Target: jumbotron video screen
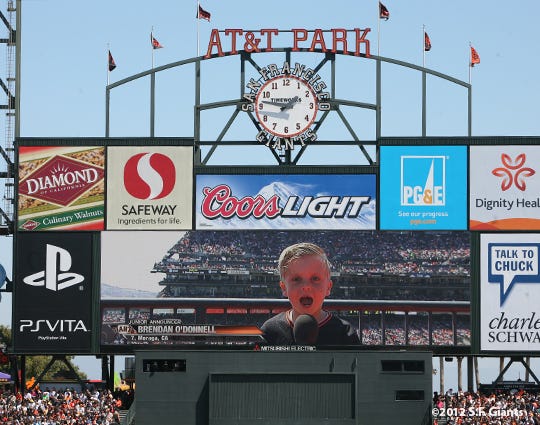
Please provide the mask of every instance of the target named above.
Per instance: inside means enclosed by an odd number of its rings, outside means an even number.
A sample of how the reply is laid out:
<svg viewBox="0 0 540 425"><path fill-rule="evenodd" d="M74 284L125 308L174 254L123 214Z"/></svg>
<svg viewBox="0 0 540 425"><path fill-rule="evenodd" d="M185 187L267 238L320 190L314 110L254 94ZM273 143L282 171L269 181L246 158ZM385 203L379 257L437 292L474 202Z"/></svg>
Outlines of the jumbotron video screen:
<svg viewBox="0 0 540 425"><path fill-rule="evenodd" d="M325 251L330 261L332 286L323 308L349 323L363 346L441 346L470 345L470 312L460 307L470 302L470 233L461 231L421 232L403 231L350 231L336 230L274 231L268 230L200 231L180 232L101 232L101 348L117 351L130 350L136 347L171 346L178 348L252 348L266 343L261 331L262 324L273 316L292 309L282 290L278 268L278 257L283 249L295 243L310 242L318 245Z"/></svg>

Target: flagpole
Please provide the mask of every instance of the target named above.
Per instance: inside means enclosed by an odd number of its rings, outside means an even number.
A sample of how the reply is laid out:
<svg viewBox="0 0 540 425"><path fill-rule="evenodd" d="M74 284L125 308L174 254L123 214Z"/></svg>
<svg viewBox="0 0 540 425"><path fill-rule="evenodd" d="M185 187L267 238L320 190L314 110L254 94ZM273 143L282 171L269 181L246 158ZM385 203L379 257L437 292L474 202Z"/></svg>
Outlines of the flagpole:
<svg viewBox="0 0 540 425"><path fill-rule="evenodd" d="M110 77L109 63L110 45L111 44L107 43L107 59L106 63L107 69L107 87L109 84L109 75Z"/></svg>
<svg viewBox="0 0 540 425"><path fill-rule="evenodd" d="M380 56L380 23L381 19L380 6L380 0L377 0L377 23L378 21L377 30L377 56Z"/></svg>
<svg viewBox="0 0 540 425"><path fill-rule="evenodd" d="M150 76L150 137L154 137L155 119L155 74L153 71ZM153 25L151 28L150 46L151 48L151 56L152 60L151 67L152 71L154 68L154 51L155 49L154 44L153 29Z"/></svg>
<svg viewBox="0 0 540 425"><path fill-rule="evenodd" d="M199 14L200 8L200 4L199 0L197 0L197 12L196 10L197 16L197 58L199 55L199 23L200 19Z"/></svg>
<svg viewBox="0 0 540 425"><path fill-rule="evenodd" d="M473 43L469 42L469 46L468 65L469 81L469 85L473 84L472 83L472 69L471 50L472 44Z"/></svg>
<svg viewBox="0 0 540 425"><path fill-rule="evenodd" d="M151 44L150 42L151 48L151 53L152 51L151 60L151 69L155 68L154 67L154 49L155 51L153 44L153 25L151 28Z"/></svg>
<svg viewBox="0 0 540 425"><path fill-rule="evenodd" d="M426 80L425 63L426 43L426 39L425 26L423 23L422 32L422 69L423 67L422 74L422 137L426 137L426 128L427 130L426 122L427 124L426 115L427 108L426 103Z"/></svg>
<svg viewBox="0 0 540 425"><path fill-rule="evenodd" d="M425 68L425 30L425 26L423 23L422 36L422 67Z"/></svg>

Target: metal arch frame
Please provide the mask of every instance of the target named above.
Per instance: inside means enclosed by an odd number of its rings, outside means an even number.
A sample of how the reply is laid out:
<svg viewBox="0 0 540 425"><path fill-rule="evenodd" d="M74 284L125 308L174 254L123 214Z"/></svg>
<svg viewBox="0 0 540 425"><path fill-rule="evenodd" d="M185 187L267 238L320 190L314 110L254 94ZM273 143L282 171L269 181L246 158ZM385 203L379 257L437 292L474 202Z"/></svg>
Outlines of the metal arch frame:
<svg viewBox="0 0 540 425"><path fill-rule="evenodd" d="M195 165L206 165L217 148L224 146L223 139L241 110L243 91L245 87L245 78L246 62L257 70L261 69L251 56L267 52L249 52L245 50L239 50L237 55L226 54L222 56L215 54L209 57L199 56L171 63L150 69L112 83L106 86L106 112L105 137L110 137L110 94L113 89L143 77L150 76L150 137L154 137L155 131L155 75L159 72L180 66L191 64L195 64L195 79L194 128L193 133L195 149ZM353 141L329 141L317 140L317 145L357 145L370 165L376 165L376 159L371 158L364 146L376 144L381 137L382 118L381 113L381 66L383 62L415 70L422 73L422 112L421 121L422 133L421 137L426 137L427 112L426 101L426 79L428 74L437 77L466 88L468 93L467 104L467 136L472 137L472 88L471 84L442 73L407 62L381 56L360 54L359 58L376 60L376 103L374 104L335 98L336 55L352 56L350 52L338 51L332 54L319 49L298 48L293 53L317 53L326 55L314 69L315 73L329 62L331 67L330 94L331 109L322 113L313 126L315 131L322 125L330 112L335 111L352 137ZM240 60L240 98L200 104L201 86L201 62L228 56L238 56ZM341 105L375 110L375 121L376 141L361 141L340 109ZM205 142L200 140L201 111L229 106L237 106L215 141ZM296 165L309 145L304 145L293 158L291 150L286 150L282 153L278 154L275 149L268 147L278 165ZM272 53L285 53L285 61L290 62L293 48L273 48ZM227 141L226 146L251 145L262 145L256 141ZM261 130L252 112L247 112L256 129ZM211 146L205 157L201 159L201 146Z"/></svg>

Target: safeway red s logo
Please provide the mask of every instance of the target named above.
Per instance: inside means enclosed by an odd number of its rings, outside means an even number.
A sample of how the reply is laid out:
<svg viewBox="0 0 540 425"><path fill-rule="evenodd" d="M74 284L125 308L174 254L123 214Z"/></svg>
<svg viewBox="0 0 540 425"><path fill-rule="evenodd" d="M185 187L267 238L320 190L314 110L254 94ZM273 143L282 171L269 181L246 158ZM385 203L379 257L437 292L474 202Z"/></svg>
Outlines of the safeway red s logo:
<svg viewBox="0 0 540 425"><path fill-rule="evenodd" d="M526 160L526 156L523 152L515 157L514 161L508 154L501 154L501 160L504 167L499 167L492 170L492 174L503 179L501 183L501 189L505 191L511 188L513 184L521 191L525 191L526 187L526 183L523 177L530 177L535 174L535 170L524 166Z"/></svg>
<svg viewBox="0 0 540 425"><path fill-rule="evenodd" d="M145 200L153 200L163 198L170 194L175 185L176 175L176 171L173 161L166 155L159 153L140 153L131 157L126 163L124 167L124 185L128 193L135 198Z"/></svg>

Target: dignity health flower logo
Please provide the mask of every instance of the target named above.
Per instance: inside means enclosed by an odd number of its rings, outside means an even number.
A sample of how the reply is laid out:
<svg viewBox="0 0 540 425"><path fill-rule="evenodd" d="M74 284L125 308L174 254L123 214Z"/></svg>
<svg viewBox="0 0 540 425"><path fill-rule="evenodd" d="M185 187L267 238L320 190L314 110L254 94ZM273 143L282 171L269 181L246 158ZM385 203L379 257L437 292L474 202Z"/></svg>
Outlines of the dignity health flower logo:
<svg viewBox="0 0 540 425"><path fill-rule="evenodd" d="M520 191L525 191L526 185L524 177L532 177L536 171L528 167L523 167L526 160L526 155L522 153L516 156L515 161L507 154L503 153L500 157L504 167L496 168L492 170L492 174L498 177L502 177L501 188L504 191L508 190L514 184Z"/></svg>

